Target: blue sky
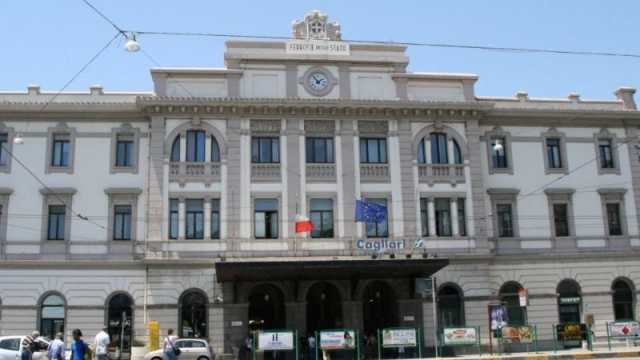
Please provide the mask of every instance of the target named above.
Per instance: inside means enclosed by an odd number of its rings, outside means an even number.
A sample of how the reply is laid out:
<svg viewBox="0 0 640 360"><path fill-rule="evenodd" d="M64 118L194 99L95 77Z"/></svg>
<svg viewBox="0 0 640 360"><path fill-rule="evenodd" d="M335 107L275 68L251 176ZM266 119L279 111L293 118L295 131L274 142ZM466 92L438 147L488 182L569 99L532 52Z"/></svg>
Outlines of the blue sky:
<svg viewBox="0 0 640 360"><path fill-rule="evenodd" d="M640 53L638 20L640 1L622 0L611 2L596 0L549 1L465 0L398 0L394 1L364 0L217 1L213 0L92 0L93 4L126 29L254 34L289 36L291 21L302 17L308 10L319 9L341 24L344 39L357 39L452 43L499 46L608 51ZM0 35L2 54L0 58L0 90L24 90L28 84L39 84L45 90L58 90L99 49L113 36L114 30L79 0L0 0ZM486 96L509 96L520 90L527 91L533 97L564 97L571 92L577 92L585 99L611 99L617 86L640 87L640 59L503 53L471 50L413 47L408 50L411 71L462 72L479 74L476 94ZM101 84L108 90L151 90L149 70L154 65L140 53L130 54L122 50L122 41L110 48L69 87L74 90L86 89L93 84ZM141 37L141 44L162 66L223 66L224 39L205 38Z"/></svg>

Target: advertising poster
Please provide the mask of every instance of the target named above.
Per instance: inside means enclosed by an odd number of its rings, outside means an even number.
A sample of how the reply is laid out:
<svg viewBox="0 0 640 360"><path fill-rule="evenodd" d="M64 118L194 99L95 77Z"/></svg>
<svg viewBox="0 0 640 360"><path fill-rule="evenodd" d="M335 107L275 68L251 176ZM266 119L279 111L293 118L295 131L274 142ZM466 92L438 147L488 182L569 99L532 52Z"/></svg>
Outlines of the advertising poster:
<svg viewBox="0 0 640 360"><path fill-rule="evenodd" d="M578 341L587 340L587 329L586 324L581 324L574 323L570 324L560 324L556 325L557 337L558 341Z"/></svg>
<svg viewBox="0 0 640 360"><path fill-rule="evenodd" d="M262 351L275 350L294 350L294 337L293 332L258 332L258 350Z"/></svg>
<svg viewBox="0 0 640 360"><path fill-rule="evenodd" d="M609 333L610 337L640 337L640 323L633 321L626 322L615 322L609 323Z"/></svg>
<svg viewBox="0 0 640 360"><path fill-rule="evenodd" d="M417 335L415 329L383 329L382 333L383 347L387 348L396 347L413 347L417 346Z"/></svg>
<svg viewBox="0 0 640 360"><path fill-rule="evenodd" d="M445 328L443 332L445 345L473 345L477 343L477 333L475 328Z"/></svg>
<svg viewBox="0 0 640 360"><path fill-rule="evenodd" d="M339 330L335 331L320 331L320 349L325 350L351 349L355 349L356 345L355 336L355 331L351 330Z"/></svg>
<svg viewBox="0 0 640 360"><path fill-rule="evenodd" d="M532 326L503 326L502 329L502 337L504 343L519 343L528 344L533 343L533 337L534 331Z"/></svg>
<svg viewBox="0 0 640 360"><path fill-rule="evenodd" d="M506 308L502 305L489 305L489 313L491 328L492 331L496 331L501 329L502 327L506 325L508 320L507 315Z"/></svg>

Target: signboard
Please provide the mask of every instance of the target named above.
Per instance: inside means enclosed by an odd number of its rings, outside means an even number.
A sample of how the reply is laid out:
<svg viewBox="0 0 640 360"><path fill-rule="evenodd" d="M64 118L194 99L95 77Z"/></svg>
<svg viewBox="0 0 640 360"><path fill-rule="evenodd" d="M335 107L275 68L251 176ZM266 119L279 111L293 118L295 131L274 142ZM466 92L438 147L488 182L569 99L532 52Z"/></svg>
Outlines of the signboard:
<svg viewBox="0 0 640 360"><path fill-rule="evenodd" d="M417 338L416 329L382 329L382 341L383 347L387 348L400 347L413 347L417 346Z"/></svg>
<svg viewBox="0 0 640 360"><path fill-rule="evenodd" d="M416 278L415 281L415 294L424 298L431 296L432 296L433 288L434 287L432 283L433 279L431 278Z"/></svg>
<svg viewBox="0 0 640 360"><path fill-rule="evenodd" d="M445 345L472 345L477 344L477 333L476 328L445 328L443 331Z"/></svg>
<svg viewBox="0 0 640 360"><path fill-rule="evenodd" d="M581 298L579 297L562 297L560 298L559 299L559 303L564 305L565 304L580 304L581 302Z"/></svg>
<svg viewBox="0 0 640 360"><path fill-rule="evenodd" d="M501 305L489 305L489 317L492 331L496 331L500 329L507 324L508 317L507 312L505 306Z"/></svg>
<svg viewBox="0 0 640 360"><path fill-rule="evenodd" d="M325 350L353 349L355 349L356 345L355 336L355 331L351 330L336 330L332 331L320 331L320 349Z"/></svg>
<svg viewBox="0 0 640 360"><path fill-rule="evenodd" d="M525 325L523 326L505 326L501 328L502 339L504 343L521 343L526 344L533 343L533 338L534 330L532 326Z"/></svg>
<svg viewBox="0 0 640 360"><path fill-rule="evenodd" d="M528 290L523 288L521 288L518 290L518 294L519 302L520 307L524 307L528 306Z"/></svg>
<svg viewBox="0 0 640 360"><path fill-rule="evenodd" d="M420 249L424 247L424 241L421 239L410 240L410 239L393 240L383 239L358 239L355 244L357 249L375 251L380 252L398 250L410 249L411 248L416 249Z"/></svg>
<svg viewBox="0 0 640 360"><path fill-rule="evenodd" d="M277 350L294 350L294 336L293 332L289 331L268 331L264 332L258 332L258 351Z"/></svg>
<svg viewBox="0 0 640 360"><path fill-rule="evenodd" d="M556 325L557 340L562 341L578 341L587 340L587 328L586 324L569 323L567 324L560 324Z"/></svg>
<svg viewBox="0 0 640 360"><path fill-rule="evenodd" d="M348 42L319 40L291 40L286 43L286 54L303 55L316 55L339 56L350 56L350 46Z"/></svg>
<svg viewBox="0 0 640 360"><path fill-rule="evenodd" d="M609 329L609 337L620 337L624 338L629 337L640 337L640 323L635 321L630 321L626 322L616 322L608 323Z"/></svg>

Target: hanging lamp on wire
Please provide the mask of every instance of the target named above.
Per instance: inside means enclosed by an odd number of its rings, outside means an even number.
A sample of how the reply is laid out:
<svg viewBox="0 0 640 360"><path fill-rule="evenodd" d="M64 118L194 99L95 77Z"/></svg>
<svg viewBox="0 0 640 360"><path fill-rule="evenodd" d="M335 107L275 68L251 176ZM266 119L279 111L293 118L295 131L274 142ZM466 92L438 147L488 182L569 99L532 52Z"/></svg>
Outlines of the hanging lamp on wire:
<svg viewBox="0 0 640 360"><path fill-rule="evenodd" d="M136 34L132 32L124 35L126 36L127 40L124 47L127 52L134 53L139 51L140 49L140 45L136 38Z"/></svg>

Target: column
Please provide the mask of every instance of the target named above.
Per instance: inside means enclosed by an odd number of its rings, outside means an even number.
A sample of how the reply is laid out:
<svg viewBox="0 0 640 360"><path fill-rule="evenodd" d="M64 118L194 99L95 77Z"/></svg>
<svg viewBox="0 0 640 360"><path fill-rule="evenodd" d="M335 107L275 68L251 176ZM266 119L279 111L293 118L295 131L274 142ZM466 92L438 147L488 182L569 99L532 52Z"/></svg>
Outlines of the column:
<svg viewBox="0 0 640 360"><path fill-rule="evenodd" d="M356 235L355 228L362 228L358 225L354 226L355 201L356 193L356 180L359 179L359 168L357 167L358 161L355 156L355 139L354 124L353 120L344 120L339 122L341 139L341 172L337 173L342 182L342 198L338 197L338 205L343 207L343 215L341 220L345 238L351 238Z"/></svg>
<svg viewBox="0 0 640 360"><path fill-rule="evenodd" d="M419 197L416 191L417 186L414 162L415 157L415 153L413 145L413 135L411 129L411 122L407 120L398 120L397 131L399 142L399 156L401 195L401 203L397 202L395 196L393 198L394 204L401 204L402 208L404 235L408 237L421 237L421 230L419 225L419 209L418 202Z"/></svg>
<svg viewBox="0 0 640 360"><path fill-rule="evenodd" d="M458 209L457 198L453 197L450 200L451 221L452 223L452 234L454 237L458 237L460 233L459 230L458 213Z"/></svg>
<svg viewBox="0 0 640 360"><path fill-rule="evenodd" d="M181 197L180 199L179 197L179 207L178 211L179 215L179 230L178 239L183 240L185 239L186 229L186 209L185 198Z"/></svg>
<svg viewBox="0 0 640 360"><path fill-rule="evenodd" d="M471 208L467 210L469 218L473 220L469 224L469 228L473 229L473 233L476 243L476 250L483 252L489 252L489 246L487 236L487 226L488 220L486 208L486 194L483 182L483 175L481 157L481 152L486 151L483 147L480 141L481 131L478 120L468 120L466 126L466 131L469 153L469 178L471 186Z"/></svg>
<svg viewBox="0 0 640 360"><path fill-rule="evenodd" d="M226 201L221 203L221 211L225 215L222 219L222 223L226 223L226 238L237 238L240 234L240 192L242 188L241 179L242 168L241 155L241 120L237 118L227 119L226 150L226 192L221 199L226 198Z"/></svg>
<svg viewBox="0 0 640 360"><path fill-rule="evenodd" d="M204 201L203 207L204 215L204 239L206 240L210 240L211 238L211 198L206 197L202 200Z"/></svg>
<svg viewBox="0 0 640 360"><path fill-rule="evenodd" d="M149 218L147 223L148 229L148 240L153 241L158 241L164 239L163 232L164 224L163 219L166 217L164 204L167 200L164 195L164 191L167 190L164 185L165 181L165 153L164 149L165 145L165 121L163 117L152 117L151 124L149 146L149 160L148 195L147 205Z"/></svg>
<svg viewBox="0 0 640 360"><path fill-rule="evenodd" d="M287 119L285 123L286 128L284 133L286 138L286 164L283 164L282 175L287 178L286 187L282 191L287 193L287 212L283 214L284 220L291 238L295 237L295 219L298 211L301 211L300 203L301 176L300 159L301 155L300 150L300 136L302 133L301 127L302 121L295 119Z"/></svg>
<svg viewBox="0 0 640 360"><path fill-rule="evenodd" d="M428 201L428 209L429 235L433 237L434 236L436 236L436 220L434 198L429 196Z"/></svg>
<svg viewBox="0 0 640 360"><path fill-rule="evenodd" d="M407 141L408 144L403 144L399 137L398 124L400 120L389 120L388 147L389 165L391 189L391 198L389 206L390 211L389 215L393 219L390 234L394 237L404 237L405 226L411 230L411 236L415 235L415 219L413 216L413 207L415 203L413 176L411 169L411 142ZM410 128L403 132L403 140L410 140ZM404 198L404 192L408 187L409 196L408 200ZM405 214L407 215L410 220L405 220ZM410 124L404 120L403 124ZM405 185L405 178L407 182Z"/></svg>

